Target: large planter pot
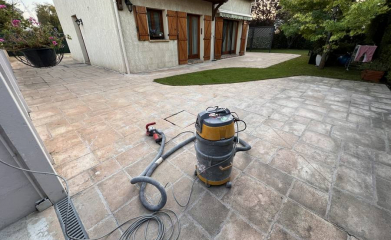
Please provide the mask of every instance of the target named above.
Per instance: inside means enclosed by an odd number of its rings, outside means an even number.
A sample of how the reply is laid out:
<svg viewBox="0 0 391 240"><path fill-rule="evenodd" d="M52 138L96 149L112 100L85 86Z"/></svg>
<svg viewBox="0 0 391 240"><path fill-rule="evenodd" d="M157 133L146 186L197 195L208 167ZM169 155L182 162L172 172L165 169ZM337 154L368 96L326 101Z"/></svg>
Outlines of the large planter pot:
<svg viewBox="0 0 391 240"><path fill-rule="evenodd" d="M361 79L373 82L378 83L383 76L385 72L383 71L367 70L363 70L361 73Z"/></svg>
<svg viewBox="0 0 391 240"><path fill-rule="evenodd" d="M43 48L41 49L28 49L22 50L22 51L24 55L27 59L33 66L38 68L47 67L52 67L56 65L57 59L56 53L54 49L48 48Z"/></svg>

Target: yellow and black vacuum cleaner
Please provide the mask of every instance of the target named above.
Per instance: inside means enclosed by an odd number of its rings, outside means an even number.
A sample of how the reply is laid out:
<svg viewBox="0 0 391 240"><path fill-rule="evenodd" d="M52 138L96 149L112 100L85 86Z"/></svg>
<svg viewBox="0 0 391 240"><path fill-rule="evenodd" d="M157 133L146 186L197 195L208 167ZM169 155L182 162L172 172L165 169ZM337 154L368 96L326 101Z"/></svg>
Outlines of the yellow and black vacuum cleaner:
<svg viewBox="0 0 391 240"><path fill-rule="evenodd" d="M237 151L247 151L251 148L249 144L238 138L239 129L235 129L235 123L241 121L231 113L229 109L216 107L199 113L195 124L196 130L196 140L195 147L197 159L195 174L203 182L209 187L212 185L221 185L225 184L229 189L232 185L230 181L230 177L232 170L233 159ZM238 142L244 147L237 147Z"/></svg>

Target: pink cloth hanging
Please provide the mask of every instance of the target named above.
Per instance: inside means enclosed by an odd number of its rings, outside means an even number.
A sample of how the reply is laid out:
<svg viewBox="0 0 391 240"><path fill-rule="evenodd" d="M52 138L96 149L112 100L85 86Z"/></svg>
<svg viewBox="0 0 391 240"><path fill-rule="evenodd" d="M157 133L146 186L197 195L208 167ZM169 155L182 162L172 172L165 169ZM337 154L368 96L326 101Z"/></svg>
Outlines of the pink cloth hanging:
<svg viewBox="0 0 391 240"><path fill-rule="evenodd" d="M362 62L369 62L372 60L374 53L377 48L377 46L363 45L359 45L359 47L355 57L354 61L359 61L363 55L364 57L364 58Z"/></svg>

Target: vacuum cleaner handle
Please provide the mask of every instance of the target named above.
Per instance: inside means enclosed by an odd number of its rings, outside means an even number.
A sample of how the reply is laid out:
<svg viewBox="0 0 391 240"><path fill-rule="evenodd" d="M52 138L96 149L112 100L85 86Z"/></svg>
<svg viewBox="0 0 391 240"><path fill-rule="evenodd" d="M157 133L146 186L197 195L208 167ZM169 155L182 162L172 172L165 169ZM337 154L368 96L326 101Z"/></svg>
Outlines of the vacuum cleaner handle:
<svg viewBox="0 0 391 240"><path fill-rule="evenodd" d="M251 149L251 147L248 143L241 139L239 139L239 143L244 147L236 147L236 152L245 151L247 151ZM235 135L234 140L235 141L237 142L237 138Z"/></svg>

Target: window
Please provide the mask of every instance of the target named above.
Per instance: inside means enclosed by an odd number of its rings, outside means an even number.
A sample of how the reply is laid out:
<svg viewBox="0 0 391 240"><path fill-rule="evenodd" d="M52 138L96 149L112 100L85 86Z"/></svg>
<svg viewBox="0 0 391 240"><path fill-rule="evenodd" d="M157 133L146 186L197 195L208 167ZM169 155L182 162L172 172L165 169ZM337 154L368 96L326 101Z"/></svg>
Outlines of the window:
<svg viewBox="0 0 391 240"><path fill-rule="evenodd" d="M164 33L163 24L162 11L160 10L151 9L147 9L147 14L149 30L150 39L152 40L155 39L164 39Z"/></svg>

